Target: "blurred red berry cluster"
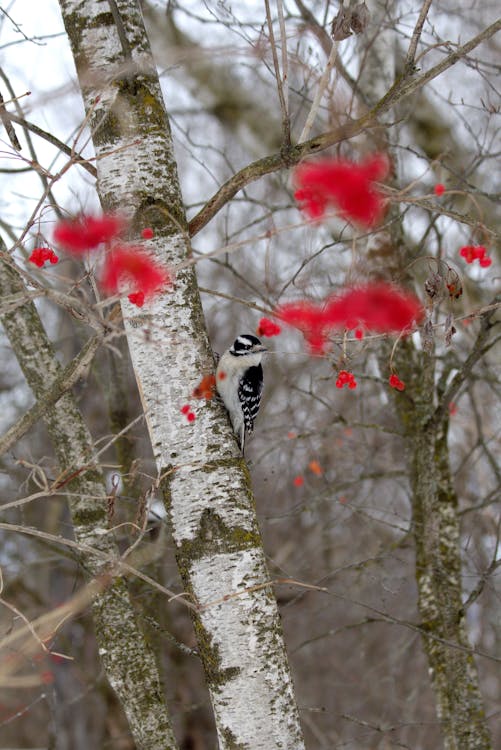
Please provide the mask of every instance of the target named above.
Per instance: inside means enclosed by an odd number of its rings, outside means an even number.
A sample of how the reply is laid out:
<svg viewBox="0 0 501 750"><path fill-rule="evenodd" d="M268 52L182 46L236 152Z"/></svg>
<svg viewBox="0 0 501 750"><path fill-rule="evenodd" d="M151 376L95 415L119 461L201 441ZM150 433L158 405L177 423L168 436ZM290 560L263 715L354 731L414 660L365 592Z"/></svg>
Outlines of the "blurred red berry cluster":
<svg viewBox="0 0 501 750"><path fill-rule="evenodd" d="M216 382L214 374L210 374L203 377L202 379L194 389L192 394L194 398L208 400L212 399L215 394Z"/></svg>
<svg viewBox="0 0 501 750"><path fill-rule="evenodd" d="M131 303L140 307L171 282L169 273L161 264L141 247L130 244L120 239L127 226L126 220L122 217L111 214L105 214L99 217L83 215L71 220L59 221L55 228L53 236L55 241L69 253L76 256L98 249L102 245L106 245L106 252L101 279L101 283L105 291L111 294L121 293L123 287L130 290L128 298ZM149 226L142 230L141 234L144 239L150 239L155 235Z"/></svg>
<svg viewBox="0 0 501 750"><path fill-rule="evenodd" d="M392 373L389 379L389 385L393 388L397 390L402 391L405 389L405 385L403 381L400 380L398 376L394 373Z"/></svg>
<svg viewBox="0 0 501 750"><path fill-rule="evenodd" d="M261 318L256 332L257 336L270 337L276 336L280 334L281 330L280 326L273 321L267 318Z"/></svg>
<svg viewBox="0 0 501 750"><path fill-rule="evenodd" d="M389 161L384 154L375 154L359 164L345 159L328 159L304 163L297 167L294 174L294 180L297 187L294 196L309 217L315 220L323 217L329 205L337 209L342 217L364 227L371 227L378 223L384 214L385 200L383 195L374 183L387 177L389 172Z"/></svg>
<svg viewBox="0 0 501 750"><path fill-rule="evenodd" d="M343 328L363 332L361 328L378 333L399 333L410 330L413 325L421 320L424 312L421 303L413 294L383 282L377 282L346 290L328 299L324 305L318 305L305 301L287 304L279 308L275 314L285 322L301 330L312 352L321 354L324 350L330 331Z"/></svg>

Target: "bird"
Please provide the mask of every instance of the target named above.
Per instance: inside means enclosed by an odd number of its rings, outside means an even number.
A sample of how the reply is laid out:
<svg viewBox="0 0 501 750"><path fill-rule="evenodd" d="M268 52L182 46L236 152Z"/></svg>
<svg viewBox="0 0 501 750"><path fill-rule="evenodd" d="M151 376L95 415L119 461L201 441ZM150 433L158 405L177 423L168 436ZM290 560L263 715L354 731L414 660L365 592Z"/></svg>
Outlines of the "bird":
<svg viewBox="0 0 501 750"><path fill-rule="evenodd" d="M218 363L216 371L216 389L228 412L233 429L243 454L246 434L252 432L260 404L263 387L263 371L261 363L262 357L267 349L256 336L249 334L242 334L237 337L231 346L222 355Z"/></svg>

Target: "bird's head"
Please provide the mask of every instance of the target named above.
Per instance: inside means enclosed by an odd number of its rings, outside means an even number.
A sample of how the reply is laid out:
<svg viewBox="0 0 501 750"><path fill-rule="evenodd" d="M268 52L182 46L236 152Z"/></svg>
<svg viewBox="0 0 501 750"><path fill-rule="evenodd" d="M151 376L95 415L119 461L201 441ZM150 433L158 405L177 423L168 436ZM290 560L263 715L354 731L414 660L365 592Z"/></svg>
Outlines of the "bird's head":
<svg viewBox="0 0 501 750"><path fill-rule="evenodd" d="M267 351L267 349L256 336L249 334L244 334L237 337L233 343L229 351L235 357L255 355L259 355L259 360L261 359L261 355Z"/></svg>

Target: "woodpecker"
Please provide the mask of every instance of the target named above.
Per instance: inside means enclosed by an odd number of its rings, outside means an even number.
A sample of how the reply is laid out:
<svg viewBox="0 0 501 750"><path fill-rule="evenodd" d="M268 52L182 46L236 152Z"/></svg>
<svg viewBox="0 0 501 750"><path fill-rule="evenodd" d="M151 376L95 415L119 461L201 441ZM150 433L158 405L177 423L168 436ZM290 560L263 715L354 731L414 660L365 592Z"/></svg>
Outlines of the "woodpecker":
<svg viewBox="0 0 501 750"><path fill-rule="evenodd" d="M259 410L263 385L263 372L261 362L263 354L267 351L258 338L250 334L244 334L237 337L230 348L226 350L220 359L216 371L216 388L229 414L233 429L239 441L240 447L243 453L246 433L252 432L256 416Z"/></svg>

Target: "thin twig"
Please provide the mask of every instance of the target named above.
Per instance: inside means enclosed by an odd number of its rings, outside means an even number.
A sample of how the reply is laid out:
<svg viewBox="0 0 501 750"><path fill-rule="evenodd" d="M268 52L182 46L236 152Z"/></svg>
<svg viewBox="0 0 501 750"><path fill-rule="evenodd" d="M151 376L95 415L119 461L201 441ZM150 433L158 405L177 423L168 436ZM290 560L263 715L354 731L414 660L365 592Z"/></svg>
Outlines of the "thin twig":
<svg viewBox="0 0 501 750"><path fill-rule="evenodd" d="M404 68L407 74L413 73L415 68L415 57L417 48L422 32L422 31L432 0L424 0L423 4L412 35L405 61Z"/></svg>
<svg viewBox="0 0 501 750"><path fill-rule="evenodd" d="M131 63L133 62L131 45L129 43L123 21L119 9L115 0L108 0L108 4L110 8L122 49L123 54L125 59ZM132 70L131 72L128 77L132 76Z"/></svg>
<svg viewBox="0 0 501 750"><path fill-rule="evenodd" d="M487 569L482 574L477 584L468 597L463 606L465 611L477 600L482 593L489 579L501 565L501 559L498 559L500 541L499 536L499 522L498 524L498 534L496 538L496 544L491 561Z"/></svg>
<svg viewBox="0 0 501 750"><path fill-rule="evenodd" d="M428 428L438 424L443 417L448 411L449 405L456 395L476 364L486 353L494 343L492 340L489 345L488 340L491 329L495 324L492 320L497 306L501 303L501 295L499 293L481 316L481 323L480 330L472 350L467 358L461 367L452 379L434 412L427 425Z"/></svg>
<svg viewBox="0 0 501 750"><path fill-rule="evenodd" d="M114 556L89 545L33 528L20 525L0 522L0 529L9 532L13 532L35 537L51 543L59 544L81 553L99 558L104 563L109 563L111 567L107 568L103 575L108 579L127 574L135 576L168 597L171 601L178 600L191 610L198 611L199 608L185 597L181 597L142 572L136 567ZM140 553L134 561L138 565L143 565L145 561Z"/></svg>
<svg viewBox="0 0 501 750"><path fill-rule="evenodd" d="M60 219L61 215L59 207L51 188L48 183L47 172L39 166L37 154L29 132L26 128L23 127L25 139L28 146L29 154L31 158L31 165L39 177L44 188L47 189L47 196L51 205L53 205L56 214ZM22 117L24 113L19 101L15 95L15 91L9 79L4 70L0 68L0 75L6 86L12 98L12 102L17 112L18 116ZM9 113L5 110L5 116L8 117Z"/></svg>
<svg viewBox="0 0 501 750"><path fill-rule="evenodd" d="M323 95L329 81L331 72L336 60L338 48L338 43L334 41L331 48L324 72L318 85L315 97L298 142L301 143L305 141L308 137L317 115Z"/></svg>
<svg viewBox="0 0 501 750"><path fill-rule="evenodd" d="M250 309L252 309L265 315L273 314L273 311L262 306L245 299L239 298L229 294L222 292L218 290L213 290L200 286L199 287L199 292L207 294L214 296L244 305Z"/></svg>
<svg viewBox="0 0 501 750"><path fill-rule="evenodd" d="M288 117L287 124L289 135L289 146L290 144L290 129L289 106L289 95L288 72L288 58L287 39L282 0L277 0L277 10L279 23L281 43L282 63L282 82L285 105Z"/></svg>
<svg viewBox="0 0 501 750"><path fill-rule="evenodd" d="M10 112L5 112L8 119L22 126L36 135L50 143L62 152L73 158L74 163L84 168L89 174L95 178L97 177L97 170L86 158L50 133L40 128L36 125L28 121L22 117Z"/></svg>
<svg viewBox="0 0 501 750"><path fill-rule="evenodd" d="M38 401L8 430L0 440L0 455L2 455L24 436L33 425L69 390L86 374L103 339L103 335L97 334L87 341L80 353L72 360Z"/></svg>
<svg viewBox="0 0 501 750"><path fill-rule="evenodd" d="M224 603L238 597L255 592L274 585L283 585L281 584L291 585L328 594L328 589L317 585L304 583L291 578L280 578L278 579L273 579L262 583L249 586L237 591L232 592L221 597L216 600L211 601L200 607L201 610Z"/></svg>
<svg viewBox="0 0 501 750"><path fill-rule="evenodd" d="M10 119L7 111L5 108L5 103L2 95L0 92L0 118L4 126L10 141L14 149L21 151L21 145L17 137L17 135Z"/></svg>
<svg viewBox="0 0 501 750"><path fill-rule="evenodd" d="M331 37L325 28L325 21L319 23L314 15L304 4L301 0L294 0L302 18L315 36L326 56L328 58L332 43ZM339 57L337 57L335 63L336 70L343 79L347 83L354 93L361 94L357 89L357 84L355 80L347 71ZM328 4L326 4L326 12L328 12Z"/></svg>
<svg viewBox="0 0 501 750"><path fill-rule="evenodd" d="M286 95L284 92L284 87L279 65L276 44L273 30L273 26L269 4L269 0L265 0L266 13L270 43L276 79L282 119L283 145L285 149L289 148L291 143L290 124L287 101ZM282 46L284 41L282 38ZM285 79L285 71L284 76Z"/></svg>
<svg viewBox="0 0 501 750"><path fill-rule="evenodd" d="M465 55L501 30L501 19L499 19L449 55L441 62L423 74L409 80L404 77L399 78L380 101L367 113L360 118L295 146L285 155L280 153L265 157L245 167L228 180L210 199L189 223L189 232L192 237L205 226L242 188L263 176L295 164L305 157L314 153L318 153L335 144L353 137L377 124L377 118L389 110L397 102L406 98L459 61Z"/></svg>

